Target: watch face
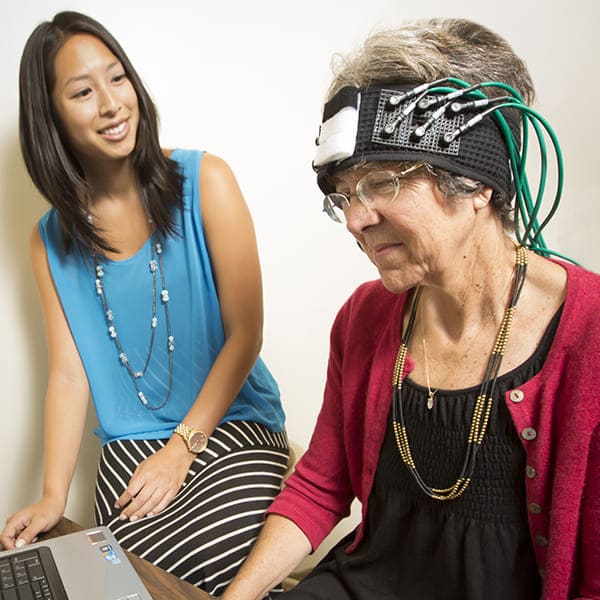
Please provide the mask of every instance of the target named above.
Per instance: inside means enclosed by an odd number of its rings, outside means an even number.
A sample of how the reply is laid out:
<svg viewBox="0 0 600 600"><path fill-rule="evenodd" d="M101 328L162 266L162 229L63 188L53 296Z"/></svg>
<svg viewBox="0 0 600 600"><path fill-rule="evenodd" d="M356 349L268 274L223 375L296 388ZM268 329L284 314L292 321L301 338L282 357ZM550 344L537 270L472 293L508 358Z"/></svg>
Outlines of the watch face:
<svg viewBox="0 0 600 600"><path fill-rule="evenodd" d="M190 436L189 441L189 446L191 451L197 453L204 451L206 449L208 441L206 436L201 432L195 432Z"/></svg>

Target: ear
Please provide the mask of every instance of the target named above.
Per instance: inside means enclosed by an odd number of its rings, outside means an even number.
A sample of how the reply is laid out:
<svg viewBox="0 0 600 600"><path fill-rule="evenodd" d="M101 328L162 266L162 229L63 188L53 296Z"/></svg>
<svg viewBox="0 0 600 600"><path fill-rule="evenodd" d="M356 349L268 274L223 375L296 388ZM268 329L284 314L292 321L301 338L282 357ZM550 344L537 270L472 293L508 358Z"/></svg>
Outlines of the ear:
<svg viewBox="0 0 600 600"><path fill-rule="evenodd" d="M473 202L473 206L476 211L480 210L487 207L490 204L493 193L493 188L485 186L481 192L477 194L472 196Z"/></svg>

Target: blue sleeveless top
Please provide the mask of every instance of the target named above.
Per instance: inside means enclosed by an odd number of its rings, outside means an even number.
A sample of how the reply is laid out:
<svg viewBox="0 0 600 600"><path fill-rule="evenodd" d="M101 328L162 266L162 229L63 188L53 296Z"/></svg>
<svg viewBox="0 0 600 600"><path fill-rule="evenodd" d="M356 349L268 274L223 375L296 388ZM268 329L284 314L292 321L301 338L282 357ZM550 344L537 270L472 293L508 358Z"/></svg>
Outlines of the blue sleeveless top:
<svg viewBox="0 0 600 600"><path fill-rule="evenodd" d="M203 229L200 205L199 174L202 152L178 149L173 152L172 159L178 162L185 178L183 190L184 209L176 214L176 226L181 236L167 238L163 243L163 259L166 287L169 291L169 315L175 343L172 387L169 401L159 410L150 410L142 404L126 369L120 362L117 347L108 332L102 303L95 286L95 263L89 255L75 248L67 255L62 248L61 228L57 212L52 208L40 220L39 229L46 248L51 274L72 334L88 378L99 424L95 432L104 444L117 439L156 439L169 437L193 404L224 342L224 335L217 292ZM134 256L122 261L103 259L104 274L103 283L108 303L114 314L114 322L120 341L134 371L143 369L149 349L152 311L152 276L149 266L151 247L156 241L153 235ZM283 430L285 417L280 401L278 385L260 357L223 420L249 420L261 423L276 433ZM159 406L166 397L169 378L169 363L165 313L160 298L160 276L157 272L157 325L151 359L145 374L137 380L140 389L148 399L148 406Z"/></svg>

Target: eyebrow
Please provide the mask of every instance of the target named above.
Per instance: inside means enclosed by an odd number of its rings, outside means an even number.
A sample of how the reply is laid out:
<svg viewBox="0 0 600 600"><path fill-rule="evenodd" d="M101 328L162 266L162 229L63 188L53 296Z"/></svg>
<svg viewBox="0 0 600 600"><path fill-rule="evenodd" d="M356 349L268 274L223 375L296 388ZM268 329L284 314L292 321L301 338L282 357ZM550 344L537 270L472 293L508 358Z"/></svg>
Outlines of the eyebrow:
<svg viewBox="0 0 600 600"><path fill-rule="evenodd" d="M63 87L67 87L70 83L78 82L90 78L89 74L85 73L85 74L80 75L69 78L65 83ZM122 63L117 59L106 66L106 71L108 71L114 67Z"/></svg>

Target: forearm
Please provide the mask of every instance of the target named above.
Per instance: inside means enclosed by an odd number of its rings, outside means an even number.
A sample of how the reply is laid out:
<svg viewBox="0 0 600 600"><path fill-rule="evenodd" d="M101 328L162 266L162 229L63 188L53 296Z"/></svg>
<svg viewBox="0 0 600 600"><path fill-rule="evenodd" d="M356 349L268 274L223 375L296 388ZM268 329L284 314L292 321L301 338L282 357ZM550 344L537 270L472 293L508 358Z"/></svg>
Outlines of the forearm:
<svg viewBox="0 0 600 600"><path fill-rule="evenodd" d="M275 586L287 576L311 551L311 547L307 537L293 521L279 515L269 515L259 537L247 559L221 599L226 600L260 600Z"/></svg>
<svg viewBox="0 0 600 600"><path fill-rule="evenodd" d="M42 499L36 503L20 510L7 519L4 529L0 534L0 545L8 549L32 542L41 532L50 530L64 513L68 492L73 474L81 441L87 405L87 386L82 383L76 386L78 393L72 388L62 385L51 376L48 388L46 403L44 468L44 483Z"/></svg>

